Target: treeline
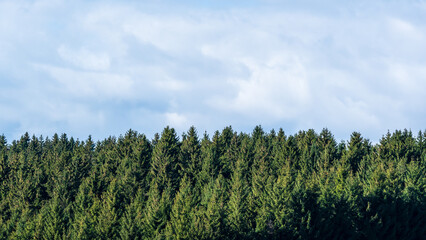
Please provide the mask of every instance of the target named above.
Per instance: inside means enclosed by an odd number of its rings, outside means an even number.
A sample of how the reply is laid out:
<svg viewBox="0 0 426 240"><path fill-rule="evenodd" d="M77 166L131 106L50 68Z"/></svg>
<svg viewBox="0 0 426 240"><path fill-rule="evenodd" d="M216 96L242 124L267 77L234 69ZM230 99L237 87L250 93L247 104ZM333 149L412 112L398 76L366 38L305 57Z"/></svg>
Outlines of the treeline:
<svg viewBox="0 0 426 240"><path fill-rule="evenodd" d="M231 127L215 132L211 138L207 135L200 137L193 126L180 138L173 128L166 128L152 140L132 130L117 138L111 137L95 143L90 137L84 141L68 138L66 134L45 138L26 135L8 144L4 136L0 137L0 239L423 239L426 235L426 133L413 134L407 130L384 134L379 144L373 144L355 131L347 142L337 142L326 128L318 134L313 129L288 136L282 130L265 133L259 125L249 134L235 132Z"/></svg>

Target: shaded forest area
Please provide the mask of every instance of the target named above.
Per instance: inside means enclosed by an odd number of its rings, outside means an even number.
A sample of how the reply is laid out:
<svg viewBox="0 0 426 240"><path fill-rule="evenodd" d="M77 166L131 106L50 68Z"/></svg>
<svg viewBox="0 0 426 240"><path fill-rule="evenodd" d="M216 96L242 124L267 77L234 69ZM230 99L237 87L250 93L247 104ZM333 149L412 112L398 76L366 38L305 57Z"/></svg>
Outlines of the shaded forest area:
<svg viewBox="0 0 426 240"><path fill-rule="evenodd" d="M24 135L18 140L8 144L4 136L0 138L0 239L422 239L426 234L426 133L413 134L406 130L385 134L378 144L373 144L355 131L348 141L338 143L326 128L317 134L313 129L286 136L283 130L266 133L258 126L249 134L235 132L230 126L211 136L198 136L195 128L191 127L188 132L179 137L173 128L166 128L152 140L132 130L117 138L111 137L95 143L90 137L84 141L75 140L64 134L46 138Z"/></svg>

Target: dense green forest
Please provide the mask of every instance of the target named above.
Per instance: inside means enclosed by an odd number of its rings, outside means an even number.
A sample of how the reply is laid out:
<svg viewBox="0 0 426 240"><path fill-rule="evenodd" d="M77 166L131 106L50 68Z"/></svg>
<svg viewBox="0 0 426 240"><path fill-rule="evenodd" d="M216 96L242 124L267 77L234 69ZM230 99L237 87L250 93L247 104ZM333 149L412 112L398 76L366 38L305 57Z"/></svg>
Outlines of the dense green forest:
<svg viewBox="0 0 426 240"><path fill-rule="evenodd" d="M283 130L266 132L258 125L251 134L239 133L228 127L210 137L206 134L200 137L194 127L180 137L173 128L166 128L151 140L131 129L122 136L95 142L90 137L84 141L76 140L64 134L46 138L26 135L8 144L4 136L0 137L0 239L423 239L426 235L426 133L415 134L406 130L385 134L376 145L355 131L347 142L337 142L330 131L326 129L317 134L314 129L287 136Z"/></svg>

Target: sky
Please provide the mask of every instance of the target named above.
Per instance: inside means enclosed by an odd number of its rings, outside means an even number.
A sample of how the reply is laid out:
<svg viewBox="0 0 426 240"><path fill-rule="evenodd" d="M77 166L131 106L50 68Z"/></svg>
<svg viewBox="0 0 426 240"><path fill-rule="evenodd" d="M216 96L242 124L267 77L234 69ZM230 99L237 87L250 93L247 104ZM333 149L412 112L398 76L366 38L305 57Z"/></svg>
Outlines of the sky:
<svg viewBox="0 0 426 240"><path fill-rule="evenodd" d="M165 0L142 1L52 0L0 0L0 134L4 134L9 142L26 133L47 136L64 133L84 141L90 135L99 141L109 136L119 136L131 128L151 138L166 126L174 127L180 135L194 125L201 136L206 131L209 135L230 125L235 131L250 133L256 125L261 125L265 131L282 128L288 135L313 128L318 132L327 127L338 140L349 140L351 133L356 131L376 143L388 130L409 129L415 134L426 129L426 1L420 0L299 1L281 0L196 0L171 1Z"/></svg>

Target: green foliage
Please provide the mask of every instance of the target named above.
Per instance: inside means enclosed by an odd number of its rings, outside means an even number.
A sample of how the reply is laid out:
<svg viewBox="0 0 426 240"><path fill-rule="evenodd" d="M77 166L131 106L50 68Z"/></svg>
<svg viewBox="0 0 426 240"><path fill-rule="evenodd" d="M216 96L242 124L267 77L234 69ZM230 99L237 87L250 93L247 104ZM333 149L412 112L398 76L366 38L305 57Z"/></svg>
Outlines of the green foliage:
<svg viewBox="0 0 426 240"><path fill-rule="evenodd" d="M229 200L228 201L226 207L227 216L226 221L229 233L229 237L236 239L243 237L249 227L248 222L247 215L248 217L247 209L247 205L248 185L243 175L244 163L243 159L239 159L236 164L236 167L231 179Z"/></svg>
<svg viewBox="0 0 426 240"><path fill-rule="evenodd" d="M153 180L148 194L148 198L143 212L143 238L150 239L160 236L160 235L165 227L169 218L171 199L170 187L167 187L161 194L158 188L158 184Z"/></svg>
<svg viewBox="0 0 426 240"><path fill-rule="evenodd" d="M179 163L179 167L180 175L187 175L192 184L195 184L198 176L202 168L202 161L200 161L201 149L200 141L198 139L197 133L195 127L192 126L189 130L187 134L183 136L181 147L181 151Z"/></svg>
<svg viewBox="0 0 426 240"><path fill-rule="evenodd" d="M261 126L256 126L251 134L237 133L230 126L215 132L211 139L206 133L200 139L192 126L179 140L174 129L167 127L151 140L131 129L117 138L111 137L95 143L90 136L84 141L56 134L51 139L31 136L27 132L20 138L9 143L0 135L0 239L423 239L426 233L426 132L419 132L416 137L408 130L389 132L383 136L379 143L373 144L355 131L348 141L337 143L330 131L324 128L319 134L312 129L287 136L282 129L265 133Z"/></svg>
<svg viewBox="0 0 426 240"><path fill-rule="evenodd" d="M176 195L174 201L171 211L170 216L170 220L166 229L167 232L166 235L175 239L192 239L191 235L191 231L192 227L191 224L192 220L191 215L191 211L193 208L193 198L192 194L191 187L188 177L185 175L182 179L180 184L179 191Z"/></svg>
<svg viewBox="0 0 426 240"><path fill-rule="evenodd" d="M224 198L225 190L225 181L221 174L214 182L212 181L206 188L204 194L204 198L207 202L204 206L202 221L203 227L203 234L202 238L207 239L219 239L222 235L224 231L225 225L224 219L225 215L225 202Z"/></svg>
<svg viewBox="0 0 426 240"><path fill-rule="evenodd" d="M177 189L180 181L179 163L180 143L174 129L168 127L163 130L161 137L154 147L151 163L150 174L150 178L156 181L161 192L168 184L171 184L172 190Z"/></svg>

